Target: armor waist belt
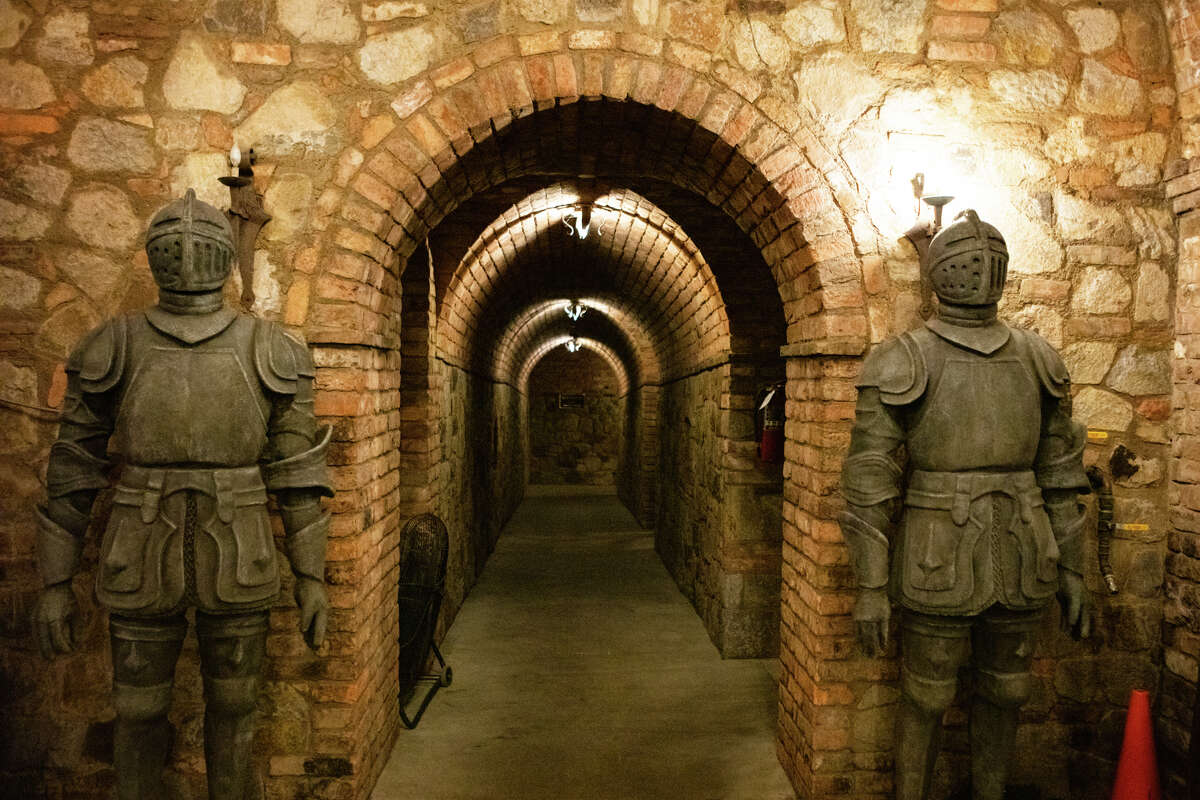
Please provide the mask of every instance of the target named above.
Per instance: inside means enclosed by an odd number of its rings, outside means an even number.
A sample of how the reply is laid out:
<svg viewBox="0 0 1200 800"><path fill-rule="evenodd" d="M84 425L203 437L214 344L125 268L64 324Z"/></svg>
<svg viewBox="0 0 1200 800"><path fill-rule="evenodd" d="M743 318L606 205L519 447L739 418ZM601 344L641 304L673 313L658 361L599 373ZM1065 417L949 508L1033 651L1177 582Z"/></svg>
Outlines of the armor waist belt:
<svg viewBox="0 0 1200 800"><path fill-rule="evenodd" d="M214 498L218 517L225 523L232 521L235 507L266 504L267 496L260 469L257 465L233 468L195 468L189 469L144 467L135 465L124 468L114 496L114 502L124 505L140 505L143 523L150 524L157 516L161 499L178 491L193 490Z"/></svg>
<svg viewBox="0 0 1200 800"><path fill-rule="evenodd" d="M911 474L905 499L905 505L921 508L949 510L955 524L961 526L967 523L971 502L986 494L999 493L1011 497L1019 506L1022 519L1027 523L1032 519L1033 509L1044 504L1033 471L995 472L940 472L916 470Z"/></svg>

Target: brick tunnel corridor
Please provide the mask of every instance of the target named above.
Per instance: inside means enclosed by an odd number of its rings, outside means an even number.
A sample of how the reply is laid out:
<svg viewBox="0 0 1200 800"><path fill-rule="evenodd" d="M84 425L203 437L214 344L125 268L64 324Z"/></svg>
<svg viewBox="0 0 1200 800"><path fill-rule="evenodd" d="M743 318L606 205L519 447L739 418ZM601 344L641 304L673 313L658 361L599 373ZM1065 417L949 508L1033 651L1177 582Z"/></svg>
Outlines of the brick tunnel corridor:
<svg viewBox="0 0 1200 800"><path fill-rule="evenodd" d="M448 634L443 649L455 675L454 683L440 692L416 730L402 733L371 797L376 800L417 797L433 800L640 798L708 798L724 800L790 800L794 795L775 755L774 734L778 693L773 659L723 660L655 554L652 534L640 528L609 487L531 486Z"/></svg>

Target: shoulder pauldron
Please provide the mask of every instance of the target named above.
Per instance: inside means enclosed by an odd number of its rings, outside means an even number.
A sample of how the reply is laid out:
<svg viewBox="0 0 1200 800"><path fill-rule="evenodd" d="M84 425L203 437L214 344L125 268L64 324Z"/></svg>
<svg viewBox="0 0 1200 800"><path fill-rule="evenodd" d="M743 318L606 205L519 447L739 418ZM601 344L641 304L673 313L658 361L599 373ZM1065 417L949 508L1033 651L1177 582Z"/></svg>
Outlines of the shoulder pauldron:
<svg viewBox="0 0 1200 800"><path fill-rule="evenodd" d="M82 391L97 395L112 389L121 378L125 365L127 346L127 319L123 316L108 320L88 334L69 356L66 365L66 371L79 374Z"/></svg>
<svg viewBox="0 0 1200 800"><path fill-rule="evenodd" d="M889 405L905 405L914 401L924 393L928 382L928 372L922 351L912 334L907 332L874 347L864 361L862 372L856 385L860 387L875 387L879 389L881 401Z"/></svg>
<svg viewBox="0 0 1200 800"><path fill-rule="evenodd" d="M255 323L254 342L254 356L256 371L267 389L278 394L295 394L301 377L312 379L315 373L307 347L287 334L277 324L259 318Z"/></svg>
<svg viewBox="0 0 1200 800"><path fill-rule="evenodd" d="M1038 334L1024 329L1014 329L1020 331L1027 344L1036 373L1045 390L1055 398L1061 399L1068 395L1070 382L1068 371L1058 352Z"/></svg>

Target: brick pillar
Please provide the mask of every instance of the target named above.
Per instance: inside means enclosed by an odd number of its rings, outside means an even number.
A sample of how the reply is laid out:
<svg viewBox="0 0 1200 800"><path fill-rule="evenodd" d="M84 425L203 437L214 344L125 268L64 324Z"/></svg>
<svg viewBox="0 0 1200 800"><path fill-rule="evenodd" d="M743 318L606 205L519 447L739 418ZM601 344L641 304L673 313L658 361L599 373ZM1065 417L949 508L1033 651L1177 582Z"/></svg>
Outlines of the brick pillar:
<svg viewBox="0 0 1200 800"><path fill-rule="evenodd" d="M436 469L440 447L437 418L440 393L440 372L437 368L435 336L437 322L433 262L427 241L410 258L401 278L401 352L400 397L401 432L400 463L400 514L405 517L432 511L438 488Z"/></svg>
<svg viewBox="0 0 1200 800"><path fill-rule="evenodd" d="M1174 164L1167 186L1179 222L1179 255L1176 290L1175 329L1174 392L1171 422L1172 444L1171 448L1170 525L1166 566L1163 665L1158 724L1169 795L1182 796L1182 784L1192 772L1192 782L1200 786L1200 768L1188 754L1194 747L1196 694L1200 648L1200 387L1196 386L1200 375L1200 180L1200 159Z"/></svg>
<svg viewBox="0 0 1200 800"><path fill-rule="evenodd" d="M780 760L803 798L853 797L857 800L886 800L890 795L894 703L885 701L898 673L894 660L860 658L855 651L851 614L855 595L848 555L836 518L843 505L838 493L840 467L850 440L859 358L814 355L788 359L784 478L780 704L778 742Z"/></svg>

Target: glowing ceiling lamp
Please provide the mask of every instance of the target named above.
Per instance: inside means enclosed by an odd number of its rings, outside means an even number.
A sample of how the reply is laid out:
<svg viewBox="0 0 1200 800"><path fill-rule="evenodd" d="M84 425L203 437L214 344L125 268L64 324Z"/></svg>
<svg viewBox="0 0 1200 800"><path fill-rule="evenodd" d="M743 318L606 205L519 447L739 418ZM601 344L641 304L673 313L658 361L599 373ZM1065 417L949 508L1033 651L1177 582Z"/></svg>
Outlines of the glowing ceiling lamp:
<svg viewBox="0 0 1200 800"><path fill-rule="evenodd" d="M572 322L577 322L586 312L588 308L576 300L571 300L564 308L564 312Z"/></svg>
<svg viewBox="0 0 1200 800"><path fill-rule="evenodd" d="M565 213L562 218L563 223L571 234L576 235L581 240L585 240L590 230L591 222L591 212L592 210L590 205L581 205L581 206L573 208Z"/></svg>
<svg viewBox="0 0 1200 800"><path fill-rule="evenodd" d="M565 346L568 351L572 353L579 351L583 345L575 338L573 337L565 343Z"/></svg>

